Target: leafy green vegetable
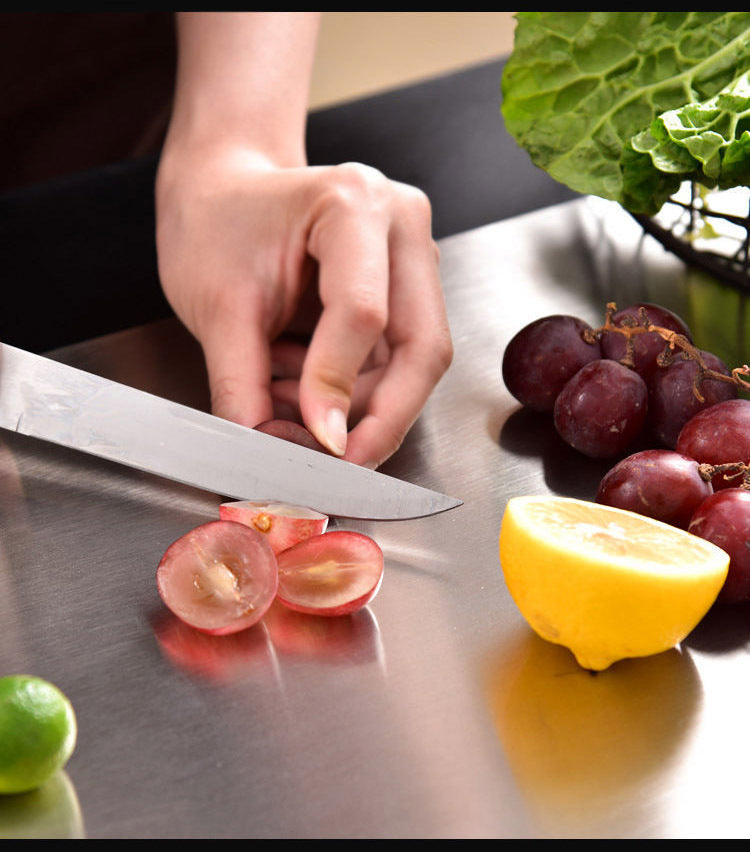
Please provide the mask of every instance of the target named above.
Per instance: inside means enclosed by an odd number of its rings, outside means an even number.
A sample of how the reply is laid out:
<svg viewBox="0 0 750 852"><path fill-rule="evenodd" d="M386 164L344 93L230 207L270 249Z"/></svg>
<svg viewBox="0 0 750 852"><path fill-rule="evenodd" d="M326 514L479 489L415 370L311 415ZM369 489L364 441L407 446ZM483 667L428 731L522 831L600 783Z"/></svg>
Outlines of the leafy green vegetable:
<svg viewBox="0 0 750 852"><path fill-rule="evenodd" d="M635 213L655 214L683 180L696 180L707 186L724 188L750 183L750 12L518 12L514 49L504 69L502 112L507 128L537 166L576 191L615 200Z"/></svg>

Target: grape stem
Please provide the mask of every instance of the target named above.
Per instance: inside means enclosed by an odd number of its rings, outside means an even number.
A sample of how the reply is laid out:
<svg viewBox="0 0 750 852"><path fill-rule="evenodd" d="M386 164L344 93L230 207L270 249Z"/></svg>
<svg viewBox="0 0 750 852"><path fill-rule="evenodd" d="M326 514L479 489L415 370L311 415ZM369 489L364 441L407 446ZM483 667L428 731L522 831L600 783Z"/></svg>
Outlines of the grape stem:
<svg viewBox="0 0 750 852"><path fill-rule="evenodd" d="M677 351L683 359L695 361L699 368L694 380L693 391L698 401L702 403L706 400L700 392L700 383L707 378L734 384L740 389L750 392L750 366L746 365L732 369L729 375L710 369L706 364L699 349L684 335L674 331L651 323L644 307L639 310L639 319L632 317L624 317L621 325L614 325L613 317L617 310L616 304L612 302L607 304L604 325L597 329L588 329L582 333L587 343L593 343L606 332L612 332L624 335L626 339L626 352L620 362L624 367L634 368L633 350L635 335L647 333L657 333L665 340L665 348L657 358L658 365L666 367L673 363Z"/></svg>
<svg viewBox="0 0 750 852"><path fill-rule="evenodd" d="M734 462L715 465L704 463L699 464L699 474L704 481L709 481L718 475L723 475L724 480L732 480L742 476L742 482L737 486L750 491L750 466L742 462Z"/></svg>

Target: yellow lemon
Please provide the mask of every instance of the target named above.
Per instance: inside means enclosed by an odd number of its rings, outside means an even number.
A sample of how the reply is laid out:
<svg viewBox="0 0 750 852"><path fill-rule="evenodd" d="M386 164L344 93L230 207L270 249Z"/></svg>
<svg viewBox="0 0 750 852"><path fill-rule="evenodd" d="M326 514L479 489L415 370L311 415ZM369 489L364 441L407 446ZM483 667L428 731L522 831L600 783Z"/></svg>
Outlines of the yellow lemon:
<svg viewBox="0 0 750 852"><path fill-rule="evenodd" d="M675 646L697 625L713 604L726 578L730 556L710 542L679 529L635 513L577 499L551 496L523 496L510 499L503 515L499 542L500 560L508 589L524 618L543 639L568 647L584 669L603 670L619 659L657 654Z"/></svg>

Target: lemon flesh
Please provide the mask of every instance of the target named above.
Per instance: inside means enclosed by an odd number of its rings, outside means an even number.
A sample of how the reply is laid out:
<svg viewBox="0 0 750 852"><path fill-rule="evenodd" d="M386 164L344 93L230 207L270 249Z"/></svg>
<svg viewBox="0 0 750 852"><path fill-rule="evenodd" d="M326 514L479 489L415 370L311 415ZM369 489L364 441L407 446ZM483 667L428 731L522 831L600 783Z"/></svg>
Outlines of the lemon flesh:
<svg viewBox="0 0 750 852"><path fill-rule="evenodd" d="M70 701L56 686L38 677L27 675L10 675L0 678L0 794L12 794L26 792L38 788L64 766L74 750L77 736L76 718Z"/></svg>
<svg viewBox="0 0 750 852"><path fill-rule="evenodd" d="M727 577L730 556L712 543L682 530L635 513L573 498L523 496L510 499L503 515L499 543L500 559L507 587L524 618L543 639L569 647L582 667L599 671L624 658L646 656L668 650L684 639L710 609Z"/></svg>

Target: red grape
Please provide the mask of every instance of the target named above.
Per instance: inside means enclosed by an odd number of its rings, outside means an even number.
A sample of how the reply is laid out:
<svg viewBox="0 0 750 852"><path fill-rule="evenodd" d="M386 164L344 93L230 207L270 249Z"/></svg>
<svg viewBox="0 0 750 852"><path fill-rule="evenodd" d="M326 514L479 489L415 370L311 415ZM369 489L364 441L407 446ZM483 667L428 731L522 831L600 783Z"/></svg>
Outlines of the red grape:
<svg viewBox="0 0 750 852"><path fill-rule="evenodd" d="M676 446L676 450L695 459L701 463L716 465L738 462L750 465L750 400L742 399L731 399L714 405L699 412L686 423L679 435ZM738 484L737 480L725 479L721 474L714 478L713 485L715 491Z"/></svg>
<svg viewBox="0 0 750 852"><path fill-rule="evenodd" d="M583 338L583 333L591 328L586 322L573 316L565 315L551 315L537 320L524 327L509 342L503 355L502 368L503 379L508 390L522 405L538 412L552 412L557 395L568 380L585 364L601 358L600 342L587 343Z"/></svg>
<svg viewBox="0 0 750 852"><path fill-rule="evenodd" d="M157 585L160 596L168 608L183 621L199 630L215 634L228 634L247 628L260 620L274 599L278 583L278 567L275 556L265 536L255 530L234 521L219 520L204 523L177 539L167 550L161 560L157 572Z"/></svg>
<svg viewBox="0 0 750 852"><path fill-rule="evenodd" d="M374 598L381 584L384 568L384 559L382 551L375 541L364 534L341 530L310 537L278 554L279 575L278 600L291 609L306 613L326 616L345 615L360 609Z"/></svg>
<svg viewBox="0 0 750 852"><path fill-rule="evenodd" d="M616 455L627 449L640 434L646 418L648 393L646 383L636 372L612 360L600 359L585 365L569 380L558 395L554 408L554 424L562 439L575 449L592 458L604 458Z"/></svg>
<svg viewBox="0 0 750 852"><path fill-rule="evenodd" d="M663 307L648 303L639 303L617 311L612 317L612 323L619 328L629 324L642 325L641 309L643 309L650 323L681 334L691 342L691 333L686 323L674 313ZM656 368L658 355L665 349L667 342L658 332L633 334L633 367L644 379L648 379ZM627 337L619 332L604 331L601 336L602 357L620 361L626 356Z"/></svg>
<svg viewBox="0 0 750 852"><path fill-rule="evenodd" d="M750 600L750 490L732 487L723 489L706 498L697 509L688 527L688 531L713 543L729 554L730 560L728 576L717 600L729 603Z"/></svg>
<svg viewBox="0 0 750 852"><path fill-rule="evenodd" d="M262 422L254 427L256 430L323 453L330 454L328 450L315 439L311 432L305 427L300 424L293 421L282 419L270 419Z"/></svg>
<svg viewBox="0 0 750 852"><path fill-rule="evenodd" d="M737 398L737 387L732 383L707 377L700 381L698 389L704 401L699 401L694 392L695 380L701 368L695 360L677 356L671 365L658 368L651 377L649 384L649 406L648 426L653 436L667 447L675 449L681 428L698 412L720 402ZM730 372L722 360L710 352L699 350L706 365L711 370L729 376ZM695 458L690 452L684 453Z"/></svg>
<svg viewBox="0 0 750 852"><path fill-rule="evenodd" d="M596 502L631 511L686 529L696 508L713 492L712 485L701 477L698 464L695 460L671 450L661 449L649 449L632 454L615 465L602 479L595 498Z"/></svg>

